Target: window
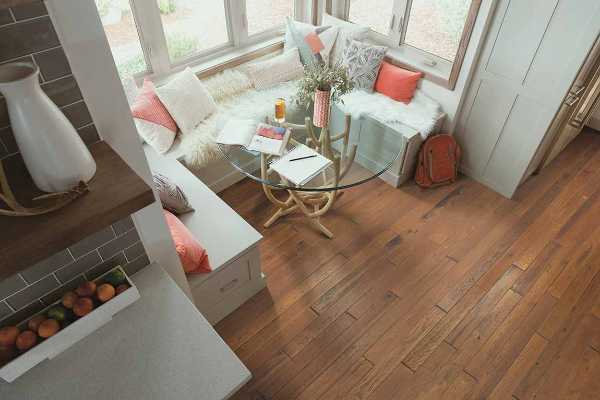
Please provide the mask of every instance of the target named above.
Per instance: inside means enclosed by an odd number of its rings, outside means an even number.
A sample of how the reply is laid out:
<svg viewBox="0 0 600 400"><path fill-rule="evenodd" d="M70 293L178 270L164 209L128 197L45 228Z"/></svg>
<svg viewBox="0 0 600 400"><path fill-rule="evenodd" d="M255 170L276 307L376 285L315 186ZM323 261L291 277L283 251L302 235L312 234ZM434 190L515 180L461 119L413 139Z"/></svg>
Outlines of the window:
<svg viewBox="0 0 600 400"><path fill-rule="evenodd" d="M394 0L350 0L348 20L357 24L371 28L375 32L386 35L390 29L391 22L390 15L392 15L394 11Z"/></svg>
<svg viewBox="0 0 600 400"><path fill-rule="evenodd" d="M453 89L464 55L465 48L461 48L461 43L467 44L480 4L482 0L333 0L330 4L330 11L335 4L336 14L352 22L371 28L374 40L383 42L391 47L398 48L404 59L400 60L419 69L435 69L438 76L448 80L447 86Z"/></svg>
<svg viewBox="0 0 600 400"><path fill-rule="evenodd" d="M237 48L254 45L282 34L286 17L296 15L295 10L301 10L307 0L95 0L119 73L123 77L138 76L150 73L161 75L167 74L177 67L203 62Z"/></svg>
<svg viewBox="0 0 600 400"><path fill-rule="evenodd" d="M223 0L157 0L161 16L161 20L165 35L168 50L171 62L177 62L199 53L227 45L230 41L227 26L227 19Z"/></svg>
<svg viewBox="0 0 600 400"><path fill-rule="evenodd" d="M135 19L130 6L127 2L122 3L112 0L96 0L96 3L102 23L118 70L121 76L130 76L148 71L147 62L142 47L136 24Z"/></svg>
<svg viewBox="0 0 600 400"><path fill-rule="evenodd" d="M286 18L294 15L294 0L246 0L248 31L248 36L252 36L283 27L285 22Z"/></svg>
<svg viewBox="0 0 600 400"><path fill-rule="evenodd" d="M412 0L412 3L408 20L404 42L406 44L453 62L455 58L466 20L471 0Z"/></svg>

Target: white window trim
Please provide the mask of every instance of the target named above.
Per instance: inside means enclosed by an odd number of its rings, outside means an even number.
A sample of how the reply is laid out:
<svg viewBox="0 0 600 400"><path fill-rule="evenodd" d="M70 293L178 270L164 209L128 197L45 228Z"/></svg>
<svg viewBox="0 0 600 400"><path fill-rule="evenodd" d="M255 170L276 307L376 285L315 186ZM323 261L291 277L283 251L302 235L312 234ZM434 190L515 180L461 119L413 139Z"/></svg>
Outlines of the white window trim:
<svg viewBox="0 0 600 400"><path fill-rule="evenodd" d="M283 42L285 28L282 20L282 25L253 35L248 35L246 8L246 0L224 0L229 41L223 45L202 51L184 59L171 61L169 54L165 35L159 10L155 0L129 0L139 34L140 41L147 67L147 71L134 75L133 79L140 80L145 77L161 79L183 69L188 66L196 70L200 67L211 64L212 61L240 57L245 52L253 52L262 47L268 47L278 42ZM305 21L310 15L309 6L312 0L294 0L294 17L298 20Z"/></svg>

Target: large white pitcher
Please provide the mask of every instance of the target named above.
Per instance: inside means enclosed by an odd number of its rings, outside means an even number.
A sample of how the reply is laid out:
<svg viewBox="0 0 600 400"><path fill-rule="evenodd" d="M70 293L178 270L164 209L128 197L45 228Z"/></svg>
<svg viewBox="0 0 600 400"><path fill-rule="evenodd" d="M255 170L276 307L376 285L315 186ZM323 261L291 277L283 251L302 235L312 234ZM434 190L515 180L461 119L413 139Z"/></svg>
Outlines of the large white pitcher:
<svg viewBox="0 0 600 400"><path fill-rule="evenodd" d="M29 63L13 63L0 66L0 92L5 96L13 133L28 170L38 188L46 192L54 192L65 191L72 188L80 181L88 182L96 173L96 163L71 123L43 91L39 84L39 68Z"/></svg>

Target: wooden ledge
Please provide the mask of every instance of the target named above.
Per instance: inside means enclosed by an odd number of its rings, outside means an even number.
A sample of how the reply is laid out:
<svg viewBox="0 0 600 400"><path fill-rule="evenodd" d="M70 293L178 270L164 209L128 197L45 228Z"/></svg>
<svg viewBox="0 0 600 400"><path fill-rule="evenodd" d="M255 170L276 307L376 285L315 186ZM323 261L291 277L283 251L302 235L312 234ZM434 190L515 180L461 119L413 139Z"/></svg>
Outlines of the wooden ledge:
<svg viewBox="0 0 600 400"><path fill-rule="evenodd" d="M89 183L90 192L60 210L45 215L30 217L0 217L0 281L70 246L113 223L118 221L154 202L154 196L152 190L117 154L106 142L100 142L91 146L90 150L97 164L97 173ZM22 204L27 206L32 198L40 193L34 185L20 157L15 156L3 161L9 182L17 198Z"/></svg>
<svg viewBox="0 0 600 400"><path fill-rule="evenodd" d="M36 2L36 0L0 0L0 10L5 9L10 7L14 7L24 5Z"/></svg>

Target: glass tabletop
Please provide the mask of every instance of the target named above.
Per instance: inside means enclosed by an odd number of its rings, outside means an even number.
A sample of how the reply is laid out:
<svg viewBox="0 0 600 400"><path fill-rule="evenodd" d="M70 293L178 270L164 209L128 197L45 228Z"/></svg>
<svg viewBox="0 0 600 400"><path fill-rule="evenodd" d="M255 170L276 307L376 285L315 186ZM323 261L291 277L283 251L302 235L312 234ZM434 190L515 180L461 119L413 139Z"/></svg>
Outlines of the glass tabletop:
<svg viewBox="0 0 600 400"><path fill-rule="evenodd" d="M292 131L284 153L285 154L301 144L310 147L331 161L330 165L306 182L299 185L294 184L275 172L271 166L279 157L248 150L243 146L217 144L224 156L238 171L257 182L279 189L310 192L324 192L345 189L362 184L384 173L392 167L399 169L409 139L419 132L405 125L398 124L391 127L369 117L351 118L339 112L332 111L329 127L320 129L314 126L307 112L299 119L301 123L304 118L304 125L286 122L279 124L267 119L267 123L288 128ZM298 160L298 168L302 167L302 160Z"/></svg>

